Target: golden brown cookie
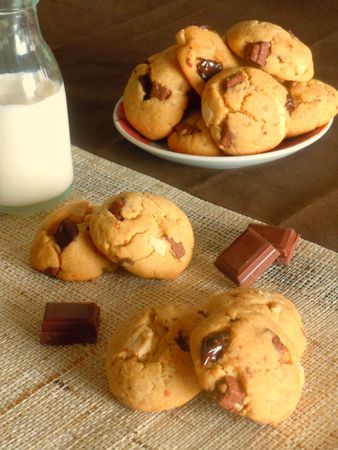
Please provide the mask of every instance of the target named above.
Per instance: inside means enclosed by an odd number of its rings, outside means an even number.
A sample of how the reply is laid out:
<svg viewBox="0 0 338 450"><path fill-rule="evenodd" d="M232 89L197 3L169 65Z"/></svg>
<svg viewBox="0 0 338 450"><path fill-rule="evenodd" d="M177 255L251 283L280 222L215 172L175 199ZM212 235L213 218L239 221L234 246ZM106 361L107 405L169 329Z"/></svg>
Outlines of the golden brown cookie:
<svg viewBox="0 0 338 450"><path fill-rule="evenodd" d="M206 81L218 72L226 68L238 67L239 63L217 32L206 26L191 25L179 31L176 35L176 41L178 45L177 58L182 70L192 86L202 96Z"/></svg>
<svg viewBox="0 0 338 450"><path fill-rule="evenodd" d="M36 269L49 275L54 276L66 281L86 281L94 279L101 275L104 270L112 271L116 269L117 265L108 260L103 254L99 252L92 242L85 219L86 215L92 211L93 207L86 201L70 203L52 212L43 220L37 233L32 243L30 253L30 259L32 266Z"/></svg>
<svg viewBox="0 0 338 450"><path fill-rule="evenodd" d="M212 314L201 322L193 332L190 341L191 352L197 376L204 389L211 392L217 403L226 410L249 418L259 423L276 425L291 415L300 399L303 383L303 370L297 359L297 354L292 343L277 323L267 316L259 313L242 313L233 319L221 312Z"/></svg>
<svg viewBox="0 0 338 450"><path fill-rule="evenodd" d="M149 57L146 62L140 64L135 68L130 77L124 91L124 107L126 116L130 124L143 135L152 140L156 140L164 138L170 133L175 125L180 122L188 103L188 93L191 88L181 70L176 57L176 45L162 52Z"/></svg>
<svg viewBox="0 0 338 450"><path fill-rule="evenodd" d="M188 113L184 119L177 125L167 139L168 147L175 152L193 155L212 156L224 156L224 152L219 149L210 134L209 130L205 124L199 109Z"/></svg>
<svg viewBox="0 0 338 450"><path fill-rule="evenodd" d="M201 390L195 374L189 348L189 338L192 331L203 318L203 311L191 306L175 304L177 305L163 305L147 308L121 324L110 338L106 361L106 370L110 391L122 403L134 410L147 411L161 411L181 406L195 397Z"/></svg>
<svg viewBox="0 0 338 450"><path fill-rule="evenodd" d="M88 219L90 233L95 244L110 260L120 265L130 272L143 278L173 279L179 276L191 261L194 244L193 231L189 220L182 210L166 198L149 193L133 192L125 192L111 198L103 205L95 209Z"/></svg>
<svg viewBox="0 0 338 450"><path fill-rule="evenodd" d="M282 80L303 81L308 81L314 76L313 63L311 50L304 44L291 32L285 30L279 26L268 22L262 22L255 20L239 22L229 29L226 35L226 41L233 52L245 60L249 61L272 75L277 77Z"/></svg>
<svg viewBox="0 0 338 450"><path fill-rule="evenodd" d="M228 155L244 155L265 152L277 146L285 137L290 121L290 116L287 109L288 93L285 87L268 74L259 69L248 67L242 67L234 69L224 70L213 77L207 84L202 96L202 116L216 143Z"/></svg>
<svg viewBox="0 0 338 450"><path fill-rule="evenodd" d="M293 110L291 113L291 121L287 133L287 137L297 136L313 130L318 127L325 125L328 121L336 115L338 111L338 93L335 88L319 80L313 79L308 82L294 82L289 85L288 89L293 102Z"/></svg>
<svg viewBox="0 0 338 450"><path fill-rule="evenodd" d="M306 338L304 329L300 315L294 304L286 297L276 292L272 292L255 289L250 289L240 288L218 293L210 297L205 304L205 309L211 313L218 312L222 312L234 320L241 314L254 312L262 314L267 316L278 324L283 331L293 343L296 353L295 355L298 361L302 356L306 347Z"/></svg>

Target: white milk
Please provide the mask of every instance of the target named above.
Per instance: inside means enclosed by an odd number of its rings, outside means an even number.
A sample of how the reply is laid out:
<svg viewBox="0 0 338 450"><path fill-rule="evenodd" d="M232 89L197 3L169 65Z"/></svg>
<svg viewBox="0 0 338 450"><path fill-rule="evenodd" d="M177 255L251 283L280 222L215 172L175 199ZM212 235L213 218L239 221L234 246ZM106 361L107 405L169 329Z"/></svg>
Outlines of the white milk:
<svg viewBox="0 0 338 450"><path fill-rule="evenodd" d="M47 80L40 85L38 93L34 90L34 100L38 94L39 101L30 100L31 87L36 85L34 78L31 74L6 74L0 76L0 206L9 207L17 207L37 204L58 197L71 185L73 177L68 118L64 85L55 88L52 82Z"/></svg>

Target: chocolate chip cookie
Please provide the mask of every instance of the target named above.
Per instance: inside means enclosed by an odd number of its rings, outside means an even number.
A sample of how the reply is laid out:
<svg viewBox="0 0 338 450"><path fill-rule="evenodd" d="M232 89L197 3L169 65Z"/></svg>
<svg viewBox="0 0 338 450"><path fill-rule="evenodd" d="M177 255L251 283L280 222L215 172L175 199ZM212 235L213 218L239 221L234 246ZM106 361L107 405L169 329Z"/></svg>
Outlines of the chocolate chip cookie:
<svg viewBox="0 0 338 450"><path fill-rule="evenodd" d="M193 155L212 156L224 156L224 153L220 150L211 136L210 132L203 120L200 110L195 110L188 113L180 123L176 125L172 133L168 137L167 142L170 149L176 152Z"/></svg>
<svg viewBox="0 0 338 450"><path fill-rule="evenodd" d="M111 262L101 253L95 247L89 234L88 227L85 219L86 215L92 211L93 207L86 201L70 203L52 212L43 220L37 233L32 243L30 253L30 260L33 267L38 270L66 281L87 281L96 278L102 274L103 270L113 271L117 268L116 264Z"/></svg>
<svg viewBox="0 0 338 450"><path fill-rule="evenodd" d="M226 42L235 54L258 67L282 80L301 81L309 81L313 76L314 70L311 50L294 35L291 31L287 31L277 25L267 22L262 22L255 20L251 20L238 23L231 27L226 34Z"/></svg>
<svg viewBox="0 0 338 450"><path fill-rule="evenodd" d="M127 119L132 126L143 135L149 139L156 140L166 137L172 130L176 124L180 122L189 101L188 94L191 88L182 71L177 61L176 54L177 49L175 45L160 53L156 54L148 58L144 63L140 64L135 68L130 77L124 91L124 108Z"/></svg>
<svg viewBox="0 0 338 450"><path fill-rule="evenodd" d="M146 278L173 279L179 276L191 261L194 244L194 237L192 228L188 218L182 210L168 199L150 193L132 192L126 192L112 197L100 207L96 208L88 218L89 229L92 239L99 250L111 260L135 275Z"/></svg>
<svg viewBox="0 0 338 450"><path fill-rule="evenodd" d="M192 331L200 322L203 318L203 311L191 306L175 304L177 305L160 305L145 309L121 324L114 332L109 342L106 360L106 370L110 391L119 401L132 409L142 411L161 411L181 406L195 397L201 390L195 374L189 348L189 338Z"/></svg>
<svg viewBox="0 0 338 450"><path fill-rule="evenodd" d="M319 80L313 79L308 82L293 82L288 87L289 93L293 102L293 109L291 113L291 118L290 125L287 132L287 137L297 136L311 131L318 127L324 125L338 113L338 93L335 88Z"/></svg>
<svg viewBox="0 0 338 450"><path fill-rule="evenodd" d="M226 68L232 68L239 65L237 60L217 32L206 26L191 25L179 31L176 35L176 41L178 45L177 58L182 70L192 86L201 96L206 83L213 75Z"/></svg>
<svg viewBox="0 0 338 450"><path fill-rule="evenodd" d="M234 320L242 313L256 312L267 316L279 325L294 345L295 357L299 361L303 354L306 347L306 338L304 329L300 315L294 304L286 297L276 292L272 292L255 289L246 289L242 288L221 292L214 295L207 300L205 304L205 309L210 312L222 312Z"/></svg>
<svg viewBox="0 0 338 450"><path fill-rule="evenodd" d="M233 413L241 415L260 423L276 425L291 415L300 399L303 383L303 370L298 361L294 345L279 325L271 318L266 315L254 312L238 314L236 318L232 318L221 312L212 314L203 320L192 333L190 341L191 352L197 376L204 389L210 392L219 406Z"/></svg>
<svg viewBox="0 0 338 450"><path fill-rule="evenodd" d="M240 67L240 68L224 70L214 76L207 84L202 96L202 116L216 143L227 155L242 155L260 153L267 151L275 147L285 138L290 120L290 115L287 108L288 92L275 78L259 69L248 67Z"/></svg>

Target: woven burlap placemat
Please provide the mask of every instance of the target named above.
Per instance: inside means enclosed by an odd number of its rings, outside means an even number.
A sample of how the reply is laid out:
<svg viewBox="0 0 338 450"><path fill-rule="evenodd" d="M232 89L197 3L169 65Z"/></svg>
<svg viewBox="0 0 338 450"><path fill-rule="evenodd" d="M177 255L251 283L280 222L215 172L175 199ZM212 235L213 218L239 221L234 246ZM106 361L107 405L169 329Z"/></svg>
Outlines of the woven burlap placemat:
<svg viewBox="0 0 338 450"><path fill-rule="evenodd" d="M308 336L308 346L303 361L306 379L303 395L295 413L278 427L262 426L240 417L234 417L218 407L203 393L184 407L161 413L136 413L121 405L109 395L104 370L104 359L107 340L116 324L144 306L157 303L178 302L201 305L211 293L233 287L214 267L213 262L218 253L246 228L249 218L201 200L151 178L74 148L75 181L70 200L87 199L94 203L101 203L112 195L125 190L149 191L169 198L184 210L192 222L197 241L192 265L175 281L142 280L124 272L106 274L94 281L85 283L63 282L34 271L28 261L30 243L43 214L21 217L0 216L0 303L0 375L0 447L4 449L261 449L338 449L337 418L337 287L338 259L336 253L302 240L290 267L271 266L255 286L263 289L276 290L292 299L302 315ZM39 333L45 305L49 301L95 301L101 308L101 328L98 345L44 346L39 345Z"/></svg>

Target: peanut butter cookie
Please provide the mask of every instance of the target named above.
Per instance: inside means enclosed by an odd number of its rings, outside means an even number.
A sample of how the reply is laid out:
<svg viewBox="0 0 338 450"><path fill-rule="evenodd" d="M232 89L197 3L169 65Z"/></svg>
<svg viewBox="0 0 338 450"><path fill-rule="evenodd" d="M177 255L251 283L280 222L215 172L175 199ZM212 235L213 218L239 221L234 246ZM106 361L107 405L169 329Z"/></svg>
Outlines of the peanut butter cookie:
<svg viewBox="0 0 338 450"><path fill-rule="evenodd" d="M181 406L195 397L201 390L195 374L189 348L189 338L192 331L203 318L203 311L191 306L181 305L160 305L151 308L147 308L121 324L112 335L109 343L106 361L106 370L110 391L119 401L134 410L147 411L161 411Z"/></svg>
<svg viewBox="0 0 338 450"><path fill-rule="evenodd" d="M287 137L297 136L313 130L318 127L325 125L328 121L336 115L338 111L338 93L335 88L319 80L313 79L308 82L295 82L291 83L288 89L293 102L293 109L291 113L291 118L290 125L287 132Z"/></svg>
<svg viewBox="0 0 338 450"><path fill-rule="evenodd" d="M210 312L222 312L233 320L242 313L256 312L267 316L279 325L294 345L296 359L299 361L303 354L306 346L306 339L304 329L300 315L294 304L286 297L276 292L272 292L253 289L246 289L242 288L218 293L209 298L205 305L205 309Z"/></svg>
<svg viewBox="0 0 338 450"><path fill-rule="evenodd" d="M85 220L86 215L92 211L93 207L86 201L70 203L52 212L43 220L37 233L32 243L30 253L30 259L32 266L36 269L49 275L54 276L66 281L87 281L96 278L102 274L103 270L113 271L118 267L97 250L93 243L89 233L87 224Z"/></svg>
<svg viewBox="0 0 338 450"><path fill-rule="evenodd" d="M183 72L195 90L201 95L204 89L206 81L218 72L226 68L238 67L239 63L217 32L206 26L191 25L179 31L176 35L176 41L178 45L177 58Z"/></svg>
<svg viewBox="0 0 338 450"><path fill-rule="evenodd" d="M211 392L217 403L226 410L246 417L260 423L276 425L290 416L296 407L301 395L303 380L303 370L297 359L297 354L293 344L278 324L268 316L254 312L250 313L242 313L233 319L221 312L212 314L201 322L193 332L190 341L191 352L197 376L204 389Z"/></svg>
<svg viewBox="0 0 338 450"><path fill-rule="evenodd" d="M166 198L149 193L133 192L126 192L113 197L100 207L96 208L88 218L90 233L95 244L110 260L116 263L135 275L146 278L173 279L179 276L191 261L194 244L193 230L187 217L182 210Z"/></svg>
<svg viewBox="0 0 338 450"><path fill-rule="evenodd" d="M224 156L224 152L220 150L211 136L210 132L203 120L200 110L194 110L196 111L189 112L185 118L177 125L167 139L168 147L175 152L193 155L212 156Z"/></svg>
<svg viewBox="0 0 338 450"><path fill-rule="evenodd" d="M259 153L267 151L278 145L286 135L290 120L290 116L287 109L288 93L285 87L268 74L259 69L248 67L239 67L241 68L223 70L208 81L202 96L202 116L216 143L228 155L242 155Z"/></svg>
<svg viewBox="0 0 338 450"><path fill-rule="evenodd" d="M226 41L234 53L247 61L249 61L272 75L282 80L303 81L309 81L313 76L314 72L312 55L311 50L292 33L285 30L280 26L267 22L262 22L255 20L251 20L238 23L229 29L226 35Z"/></svg>
<svg viewBox="0 0 338 450"><path fill-rule="evenodd" d="M143 135L149 139L154 140L162 139L168 135L176 124L179 123L188 104L188 93L191 88L188 82L182 72L176 57L176 45L162 52L149 57L146 62L140 64L135 68L130 77L124 91L124 107L126 116L130 124Z"/></svg>

